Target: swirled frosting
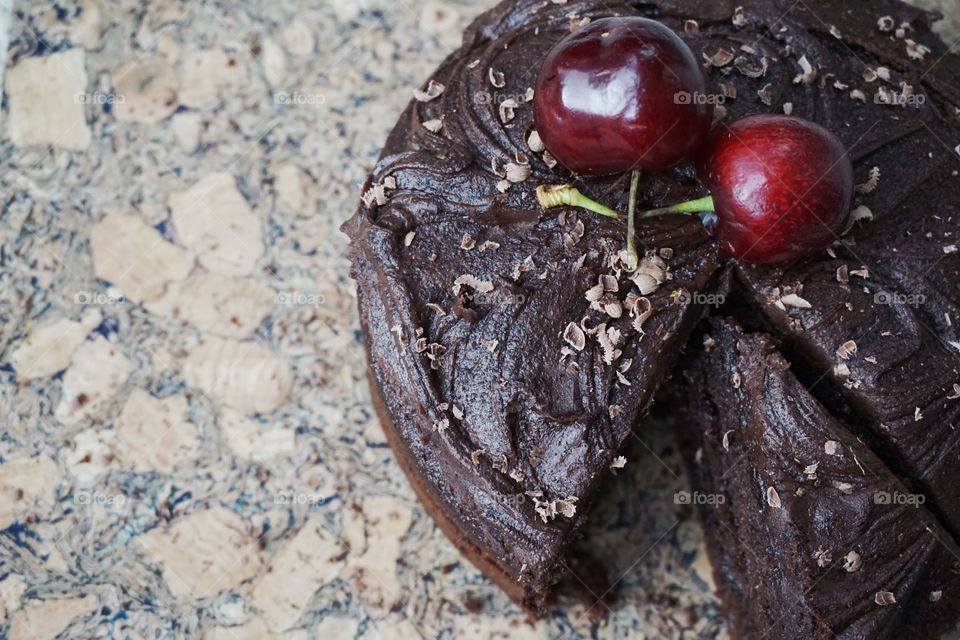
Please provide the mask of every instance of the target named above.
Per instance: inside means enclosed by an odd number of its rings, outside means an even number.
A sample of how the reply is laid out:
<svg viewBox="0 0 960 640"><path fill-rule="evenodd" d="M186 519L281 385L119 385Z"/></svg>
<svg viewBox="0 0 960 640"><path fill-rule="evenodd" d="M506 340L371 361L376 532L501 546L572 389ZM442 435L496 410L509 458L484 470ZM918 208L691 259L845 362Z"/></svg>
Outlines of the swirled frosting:
<svg viewBox="0 0 960 640"><path fill-rule="evenodd" d="M716 571L718 585L738 636L745 638L937 638L956 624L960 599L960 552L917 493L903 482L851 428L831 415L790 371L790 366L766 336L747 333L733 323L713 320L709 330L711 350L698 355L684 371L684 411L678 426L698 495L713 499L698 501Z"/></svg>

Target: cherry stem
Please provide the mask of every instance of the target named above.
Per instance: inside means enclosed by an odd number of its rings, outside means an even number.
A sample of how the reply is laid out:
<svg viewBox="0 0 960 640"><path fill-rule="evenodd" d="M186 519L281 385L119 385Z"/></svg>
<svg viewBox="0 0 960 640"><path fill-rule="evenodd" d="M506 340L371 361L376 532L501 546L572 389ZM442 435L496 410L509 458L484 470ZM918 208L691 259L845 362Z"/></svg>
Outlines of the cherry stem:
<svg viewBox="0 0 960 640"><path fill-rule="evenodd" d="M536 190L536 197L541 206L546 209L562 206L578 207L610 218L621 219L620 213L584 195L569 183L562 185L539 185ZM627 266L630 271L636 270L639 264L639 257L636 247L636 212L641 171L635 169L631 174L631 183L627 222ZM667 207L645 211L638 215L642 218L674 213L688 214L716 211L712 195L706 197L681 203Z"/></svg>
<svg viewBox="0 0 960 640"><path fill-rule="evenodd" d="M636 229L635 228L635 219L639 181L641 174L641 170L633 170L631 176L630 198L628 208L627 247L628 258L627 261L627 267L629 271L635 271L639 264L639 258L635 242Z"/></svg>
<svg viewBox="0 0 960 640"><path fill-rule="evenodd" d="M706 197L681 203L663 208L649 210L643 213L641 217L650 217L658 215L676 213L682 213L687 214L709 212L715 211L715 204L712 196L706 196Z"/></svg>
<svg viewBox="0 0 960 640"><path fill-rule="evenodd" d="M607 217L618 219L622 216L616 211L584 195L577 189L570 184L547 186L542 185L537 187L536 194L539 203L546 209L564 205L569 206L579 207Z"/></svg>

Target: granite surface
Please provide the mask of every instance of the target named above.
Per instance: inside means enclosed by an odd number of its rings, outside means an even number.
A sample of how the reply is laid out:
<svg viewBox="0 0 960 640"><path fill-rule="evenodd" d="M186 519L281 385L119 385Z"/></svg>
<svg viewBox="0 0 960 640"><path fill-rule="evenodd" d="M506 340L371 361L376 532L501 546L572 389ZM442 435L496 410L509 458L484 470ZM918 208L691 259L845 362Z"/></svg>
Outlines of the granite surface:
<svg viewBox="0 0 960 640"><path fill-rule="evenodd" d="M687 486L668 428L655 424L625 452L628 462L605 494L552 615L534 625L454 549L421 509L385 442L371 408L344 238L337 229L355 208L361 185L396 117L432 69L457 45L463 27L493 0L426 1L394 0L191 2L172 0L20 0L10 15L0 142L0 637L14 638L518 638L727 638L710 586L701 533L683 489ZM960 36L960 13L954 0L924 0L952 16L940 26L948 42ZM597 573L617 581L606 594Z"/></svg>

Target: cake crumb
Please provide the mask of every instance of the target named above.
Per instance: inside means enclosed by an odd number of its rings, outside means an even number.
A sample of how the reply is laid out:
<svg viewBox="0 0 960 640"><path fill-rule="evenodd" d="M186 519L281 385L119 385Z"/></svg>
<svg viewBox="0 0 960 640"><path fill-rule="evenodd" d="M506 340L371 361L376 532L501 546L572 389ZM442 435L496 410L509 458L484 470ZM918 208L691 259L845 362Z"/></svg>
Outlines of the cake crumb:
<svg viewBox="0 0 960 640"><path fill-rule="evenodd" d="M772 486L767 488L767 501L769 506L773 508L782 508L782 505L780 497L776 489Z"/></svg>
<svg viewBox="0 0 960 640"><path fill-rule="evenodd" d="M813 552L812 556L816 560L819 567L824 568L830 565L832 561L832 554L821 546L817 550Z"/></svg>
<svg viewBox="0 0 960 640"><path fill-rule="evenodd" d="M446 89L445 85L439 83L432 79L431 79L425 92L419 88L414 90L414 96L417 101L422 102L429 102L439 97Z"/></svg>
<svg viewBox="0 0 960 640"><path fill-rule="evenodd" d="M491 67L492 68L488 68L488 79L491 85L496 88L502 88L506 86L505 76L503 73L498 71Z"/></svg>
<svg viewBox="0 0 960 640"><path fill-rule="evenodd" d="M467 286L481 293L488 293L494 290L494 286L492 282L482 280L471 274L464 274L457 277L454 282L453 291L455 295L459 295L463 286Z"/></svg>
<svg viewBox="0 0 960 640"><path fill-rule="evenodd" d="M740 28L745 27L748 23L745 14L744 9L741 5L735 8L734 13L732 19L732 23L735 27Z"/></svg>
<svg viewBox="0 0 960 640"><path fill-rule="evenodd" d="M793 84L806 84L808 85L812 83L816 77L817 71L809 61L805 55L802 55L798 62L803 72L799 74L793 79Z"/></svg>
<svg viewBox="0 0 960 640"><path fill-rule="evenodd" d="M924 60L927 55L931 52L930 48L911 39L906 39L906 43L907 53L910 58L916 60Z"/></svg>
<svg viewBox="0 0 960 640"><path fill-rule="evenodd" d="M443 125L443 119L431 119L422 123L423 127L432 133L438 133L442 129Z"/></svg>
<svg viewBox="0 0 960 640"><path fill-rule="evenodd" d="M780 301L783 305L800 309L811 309L812 305L807 300L796 294L789 294L780 298Z"/></svg>
<svg viewBox="0 0 960 640"><path fill-rule="evenodd" d="M854 187L858 193L865 194L869 194L876 190L880 180L881 172L879 166L875 166L870 169L867 181Z"/></svg>
<svg viewBox="0 0 960 640"><path fill-rule="evenodd" d="M855 551L851 550L844 558L844 569L850 573L858 571L862 565L861 555Z"/></svg>
<svg viewBox="0 0 960 640"><path fill-rule="evenodd" d="M852 340L848 340L839 347L836 352L839 357L847 361L851 356L856 354L858 348L856 342Z"/></svg>
<svg viewBox="0 0 960 640"><path fill-rule="evenodd" d="M539 153L545 150L545 146L537 130L532 130L527 139L528 148L535 153Z"/></svg>
<svg viewBox="0 0 960 640"><path fill-rule="evenodd" d="M563 340L578 351L582 351L585 347L586 343L586 337L583 331L577 323L570 322L567 326L563 334Z"/></svg>

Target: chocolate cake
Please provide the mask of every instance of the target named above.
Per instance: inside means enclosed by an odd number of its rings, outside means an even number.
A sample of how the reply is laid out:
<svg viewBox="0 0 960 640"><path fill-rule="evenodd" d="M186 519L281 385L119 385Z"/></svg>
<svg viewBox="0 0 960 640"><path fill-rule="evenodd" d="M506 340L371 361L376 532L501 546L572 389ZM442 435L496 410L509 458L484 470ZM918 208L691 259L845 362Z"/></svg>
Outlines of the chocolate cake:
<svg viewBox="0 0 960 640"><path fill-rule="evenodd" d="M865 534L878 541L856 580L861 594L893 572L901 596L879 613L864 608L823 612L831 591L854 587L841 580L814 591L802 617L812 634L847 628L852 637L884 637L883 624L937 624L943 608L919 596L954 568L943 554L960 531L958 422L960 258L957 253L960 120L960 63L928 28L935 17L893 0L828 0L812 3L772 0L664 0L641 2L507 0L472 23L461 45L418 90L391 135L366 185L358 212L347 224L373 395L387 437L424 505L457 547L522 606L542 614L551 588L567 569L563 554L585 520L597 489L623 461L620 448L643 418L716 293L732 285L751 322L775 332L795 366L817 381L818 406L764 344L755 347L740 376L780 380L781 395L769 400L817 406L830 421L770 423L763 418L738 427L758 438L788 430L829 435L877 472L868 483L853 475L848 458L833 460L830 473L857 487L855 494L824 490L814 494L850 528L831 533L848 547ZM779 266L749 266L723 256L697 217L675 215L644 219L637 228L642 265L635 273L623 269L624 223L568 207L543 211L535 199L536 186L571 182L587 195L623 212L627 208L629 176L594 178L571 175L547 153L534 127L531 101L540 63L559 38L596 18L637 14L664 22L700 56L723 103L717 109L717 122L760 112L790 113L819 123L841 138L854 161L859 193L854 226L827 251ZM726 518L772 528L797 549L824 542L800 513L776 525L755 514L756 487L736 486ZM640 191L643 208L660 207L706 194L691 165L643 175ZM716 541L727 535L707 518L707 531L723 582L745 588L771 578L760 573L784 561L767 543L756 562L722 555ZM916 519L892 510L877 525L859 520L867 493L882 486L916 489L929 498ZM762 610L732 614L749 631ZM698 481L726 487L712 466ZM736 411L742 396L731 394L720 410ZM800 588L817 573L788 576ZM769 471L784 478L796 470L786 466ZM940 602L954 602L946 586ZM923 531L937 532L938 548Z"/></svg>
<svg viewBox="0 0 960 640"><path fill-rule="evenodd" d="M955 624L960 600L960 551L923 502L847 425L834 418L803 386L767 336L747 334L734 323L714 321L705 342L709 347L685 368L680 438L689 461L702 518L711 535L708 540L723 600L739 638L901 638L909 630L920 638L936 638Z"/></svg>

